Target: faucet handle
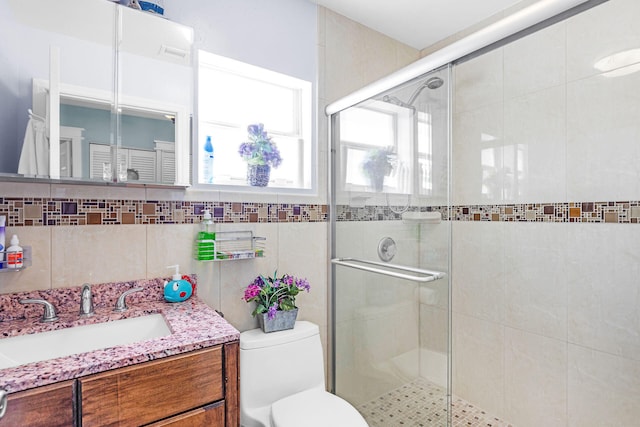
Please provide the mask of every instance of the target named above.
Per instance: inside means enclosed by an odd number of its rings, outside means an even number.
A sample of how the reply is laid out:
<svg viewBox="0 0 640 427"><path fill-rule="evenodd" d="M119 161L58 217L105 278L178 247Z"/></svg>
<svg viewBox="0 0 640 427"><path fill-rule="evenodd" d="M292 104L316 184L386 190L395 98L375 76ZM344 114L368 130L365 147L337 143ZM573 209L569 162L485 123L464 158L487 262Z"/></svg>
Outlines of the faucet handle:
<svg viewBox="0 0 640 427"><path fill-rule="evenodd" d="M125 298L132 293L140 291L142 291L145 289L143 287L139 287L137 288L133 288L126 291L121 294L117 300L115 307L113 311L116 312L123 312L127 310L128 308L126 304Z"/></svg>
<svg viewBox="0 0 640 427"><path fill-rule="evenodd" d="M41 299L23 299L19 301L22 304L40 304L44 306L44 311L42 319L39 321L46 323L57 321L58 319L55 308L51 303L45 300Z"/></svg>
<svg viewBox="0 0 640 427"><path fill-rule="evenodd" d="M81 291L80 312L80 316L88 317L94 315L93 299L90 285L86 282L82 287Z"/></svg>

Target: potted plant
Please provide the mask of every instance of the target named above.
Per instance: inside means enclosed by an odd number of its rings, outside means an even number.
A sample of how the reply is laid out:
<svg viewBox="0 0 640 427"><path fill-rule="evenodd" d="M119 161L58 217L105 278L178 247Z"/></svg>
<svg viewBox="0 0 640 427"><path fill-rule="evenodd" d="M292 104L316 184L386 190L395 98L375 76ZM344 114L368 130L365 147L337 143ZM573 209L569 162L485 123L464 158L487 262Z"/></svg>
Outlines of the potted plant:
<svg viewBox="0 0 640 427"><path fill-rule="evenodd" d="M238 151L241 156L248 163L247 176L247 181L249 185L263 187L268 186L271 167L277 168L281 164L282 160L280 153L275 143L264 129L264 124L250 124L247 129L249 141L241 143Z"/></svg>
<svg viewBox="0 0 640 427"><path fill-rule="evenodd" d="M362 170L369 180L373 189L379 192L383 190L384 178L392 173L393 165L391 158L392 152L392 147L387 147L385 148L378 148L367 151L365 158L362 164Z"/></svg>
<svg viewBox="0 0 640 427"><path fill-rule="evenodd" d="M296 296L303 290L309 292L310 286L309 281L287 274L278 277L275 271L272 277L268 277L261 275L256 277L250 285L245 289L243 299L247 302L256 302L256 307L251 314L258 317L259 323L264 332L270 332L293 328L297 317L298 309L295 304Z"/></svg>

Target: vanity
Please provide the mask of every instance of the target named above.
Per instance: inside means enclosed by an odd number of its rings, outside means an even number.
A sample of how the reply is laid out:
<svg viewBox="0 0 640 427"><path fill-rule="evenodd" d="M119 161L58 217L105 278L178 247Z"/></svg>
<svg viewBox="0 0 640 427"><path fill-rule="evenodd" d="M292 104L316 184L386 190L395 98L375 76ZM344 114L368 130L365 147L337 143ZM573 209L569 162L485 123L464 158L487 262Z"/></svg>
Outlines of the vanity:
<svg viewBox="0 0 640 427"><path fill-rule="evenodd" d="M0 387L8 393L5 415L0 419L0 426L239 426L239 332L196 296L182 303L170 304L162 300L162 279L136 281L145 291L133 293L127 299L128 310L122 313L113 312L113 306L119 295L132 287L132 283L95 285L92 290L96 307L94 316L82 317L78 315L79 288L0 295L0 302L6 309L0 315L0 336L9 338L96 326L127 320L135 321L150 316L161 315L170 330L170 334L149 339L0 369ZM17 301L26 298L45 298L58 308L59 321L47 324L40 322L42 308L22 305ZM12 364L5 357L5 366ZM141 330L147 326L135 326Z"/></svg>

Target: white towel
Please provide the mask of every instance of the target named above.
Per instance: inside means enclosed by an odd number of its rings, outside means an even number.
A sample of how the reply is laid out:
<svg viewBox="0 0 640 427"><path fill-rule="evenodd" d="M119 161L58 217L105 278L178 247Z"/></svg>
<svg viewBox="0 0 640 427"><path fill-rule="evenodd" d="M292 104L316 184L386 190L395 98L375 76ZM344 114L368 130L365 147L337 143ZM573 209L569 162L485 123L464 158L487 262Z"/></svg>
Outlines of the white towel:
<svg viewBox="0 0 640 427"><path fill-rule="evenodd" d="M36 175L49 176L49 151L47 139L45 135L45 124L41 121L30 118L27 125L18 169L19 174L32 176Z"/></svg>

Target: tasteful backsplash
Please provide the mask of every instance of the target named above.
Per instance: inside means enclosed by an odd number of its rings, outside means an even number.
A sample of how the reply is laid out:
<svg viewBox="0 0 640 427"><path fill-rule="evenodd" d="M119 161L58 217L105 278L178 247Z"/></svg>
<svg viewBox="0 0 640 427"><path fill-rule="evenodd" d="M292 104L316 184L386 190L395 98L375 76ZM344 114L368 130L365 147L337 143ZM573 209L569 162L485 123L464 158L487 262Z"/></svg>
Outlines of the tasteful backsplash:
<svg viewBox="0 0 640 427"><path fill-rule="evenodd" d="M209 209L215 223L270 223L325 222L329 220L329 206L321 204L289 204L224 202L79 199L0 197L0 215L7 215L7 226L115 225L130 224L192 224L201 222L205 209ZM604 223L640 223L640 201L605 201L601 202L575 202L467 205L452 206L450 212L447 206L411 207L409 211L436 211L441 213L443 220L468 221L549 222ZM339 204L336 208L336 221L368 221L401 220L401 207L377 206L353 207Z"/></svg>
<svg viewBox="0 0 640 427"><path fill-rule="evenodd" d="M173 201L82 199L0 197L0 215L7 215L7 226L34 226L91 225L154 224L191 224L200 222L205 209L210 209L214 222L223 223L323 222L327 220L328 209L326 205L257 203Z"/></svg>

